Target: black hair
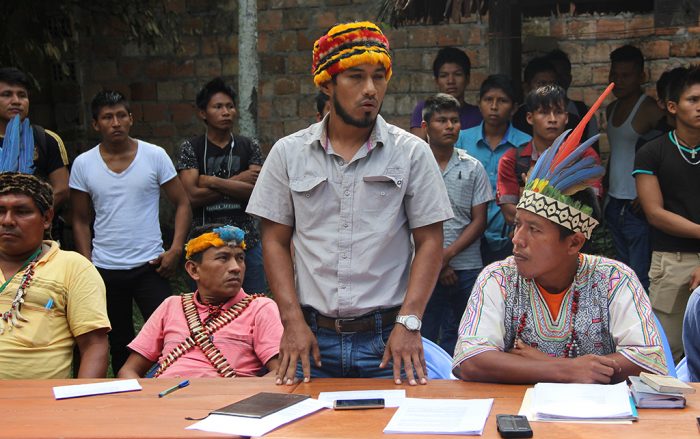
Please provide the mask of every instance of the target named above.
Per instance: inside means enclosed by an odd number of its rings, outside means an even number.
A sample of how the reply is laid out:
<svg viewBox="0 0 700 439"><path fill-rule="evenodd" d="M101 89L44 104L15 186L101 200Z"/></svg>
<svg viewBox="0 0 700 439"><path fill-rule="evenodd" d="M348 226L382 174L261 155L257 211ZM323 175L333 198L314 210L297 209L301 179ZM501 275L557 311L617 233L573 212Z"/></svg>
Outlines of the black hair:
<svg viewBox="0 0 700 439"><path fill-rule="evenodd" d="M526 66L523 73L524 81L525 83L529 84L537 73L544 72L550 72L557 74L556 70L553 64L545 57L537 57L529 61Z"/></svg>
<svg viewBox="0 0 700 439"><path fill-rule="evenodd" d="M656 83L657 98L665 103L669 98L669 91L672 84L677 83L681 80L688 71L688 67L676 67L676 68L663 72L660 76Z"/></svg>
<svg viewBox="0 0 700 439"><path fill-rule="evenodd" d="M208 103L215 94L220 93L226 94L231 98L235 106L236 100L236 94L232 87L225 83L222 77L216 77L204 85L202 89L196 94L195 102L198 109L202 110L206 110Z"/></svg>
<svg viewBox="0 0 700 439"><path fill-rule="evenodd" d="M439 93L426 99L422 113L422 118L426 123L430 121L435 113L449 111L453 111L459 113L460 105L458 100L449 94Z"/></svg>
<svg viewBox="0 0 700 439"><path fill-rule="evenodd" d="M610 52L610 57L611 63L622 62L632 62L638 67L639 71L644 71L644 57L640 49L634 46L630 45L624 45Z"/></svg>
<svg viewBox="0 0 700 439"><path fill-rule="evenodd" d="M123 105L128 113L131 114L129 103L124 95L117 91L109 90L103 90L95 95L91 102L91 110L93 119L97 121L101 109L105 107L112 107L118 105Z"/></svg>
<svg viewBox="0 0 700 439"><path fill-rule="evenodd" d="M438 79L440 67L447 63L453 63L460 66L466 76L470 76L471 63L467 54L460 49L453 47L444 47L439 50L433 63L433 69L434 77Z"/></svg>
<svg viewBox="0 0 700 439"><path fill-rule="evenodd" d="M566 91L561 86L554 84L549 84L530 91L525 98L525 105L528 112L534 112L541 108L546 112L550 111L553 108L560 108L565 111L566 107Z"/></svg>
<svg viewBox="0 0 700 439"><path fill-rule="evenodd" d="M323 112L326 104L329 100L330 99L328 95L320 91L316 94L315 99L315 103L318 114L323 115Z"/></svg>
<svg viewBox="0 0 700 439"><path fill-rule="evenodd" d="M665 89L666 91L665 101L679 102L681 96L685 90L694 85L700 83L700 64L696 65L690 65L687 67L681 67L674 69L669 73L674 74Z"/></svg>
<svg viewBox="0 0 700 439"><path fill-rule="evenodd" d="M571 70L571 63L567 53L560 49L554 49L546 54L544 58L551 62L549 63L556 62L562 62L566 64L569 71Z"/></svg>
<svg viewBox="0 0 700 439"><path fill-rule="evenodd" d="M29 91L30 85L29 79L25 73L18 69L14 67L6 67L4 68L0 68L0 82L2 82L11 85L18 85L23 87Z"/></svg>
<svg viewBox="0 0 700 439"><path fill-rule="evenodd" d="M501 89L515 104L515 88L512 81L509 76L502 74L494 74L488 76L482 83L480 87L479 98L480 99L488 92L493 89Z"/></svg>

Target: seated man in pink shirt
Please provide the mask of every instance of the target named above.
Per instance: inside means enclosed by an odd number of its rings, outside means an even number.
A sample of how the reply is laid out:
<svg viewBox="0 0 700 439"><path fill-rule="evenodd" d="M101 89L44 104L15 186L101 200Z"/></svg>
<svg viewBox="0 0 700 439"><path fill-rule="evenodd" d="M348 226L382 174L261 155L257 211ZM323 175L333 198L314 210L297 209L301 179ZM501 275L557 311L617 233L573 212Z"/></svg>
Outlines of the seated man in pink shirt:
<svg viewBox="0 0 700 439"><path fill-rule="evenodd" d="M241 288L245 272L244 233L240 228L226 225L221 227L209 226L196 229L186 247L186 269L197 285L197 292L167 298L147 321L138 336L127 346L133 351L117 376L124 378L142 378L157 361L156 377L212 377L259 376L267 371L275 372L279 366L278 353L283 329L276 304L271 299L256 295L249 296Z"/></svg>

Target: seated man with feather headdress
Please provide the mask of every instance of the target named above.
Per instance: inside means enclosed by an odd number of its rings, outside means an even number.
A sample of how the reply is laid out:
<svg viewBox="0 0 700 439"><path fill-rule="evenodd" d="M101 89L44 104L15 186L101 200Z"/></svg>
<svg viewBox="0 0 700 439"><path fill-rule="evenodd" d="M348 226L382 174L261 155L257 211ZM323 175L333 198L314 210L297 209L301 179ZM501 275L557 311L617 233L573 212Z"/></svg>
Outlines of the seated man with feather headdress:
<svg viewBox="0 0 700 439"><path fill-rule="evenodd" d="M662 344L647 295L633 271L622 263L602 257L579 252L597 223L585 195L593 196L587 188L592 180L602 175L603 169L584 154L598 136L578 146L585 125L612 87L609 87L567 139L563 135L544 153L530 173L516 212L513 256L484 268L477 280L461 323L453 364L454 374L464 380L509 383L564 382L591 383L616 383L643 371L665 374L667 370Z"/></svg>

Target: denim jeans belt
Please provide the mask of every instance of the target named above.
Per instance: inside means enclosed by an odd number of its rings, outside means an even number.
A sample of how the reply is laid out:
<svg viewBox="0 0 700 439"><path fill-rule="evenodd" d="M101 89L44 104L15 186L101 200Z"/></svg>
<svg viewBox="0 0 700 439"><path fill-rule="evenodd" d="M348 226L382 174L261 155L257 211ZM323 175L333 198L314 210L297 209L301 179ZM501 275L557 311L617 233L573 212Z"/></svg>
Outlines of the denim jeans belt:
<svg viewBox="0 0 700 439"><path fill-rule="evenodd" d="M382 327L386 327L394 325L396 317L399 313L400 307L376 311L362 316L353 318L331 318L320 314L312 308L307 307L303 307L302 310L306 321L310 326L315 314L316 325L320 328L332 330L338 333L370 332L376 330L375 313L379 312L382 322Z"/></svg>

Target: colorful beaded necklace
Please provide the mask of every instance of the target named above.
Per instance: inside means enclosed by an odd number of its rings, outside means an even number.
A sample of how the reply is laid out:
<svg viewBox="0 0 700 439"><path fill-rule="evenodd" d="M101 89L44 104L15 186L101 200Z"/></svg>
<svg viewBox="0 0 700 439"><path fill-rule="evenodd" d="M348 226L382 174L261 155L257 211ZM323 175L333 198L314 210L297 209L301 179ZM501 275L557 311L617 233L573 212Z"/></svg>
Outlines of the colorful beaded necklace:
<svg viewBox="0 0 700 439"><path fill-rule="evenodd" d="M573 358L577 357L579 353L578 336L575 327L576 318L579 307L580 294L578 288L576 277L572 286L573 292L571 311L572 315L569 333L569 338L564 348L563 353L564 358ZM527 320L527 310L520 317L514 340L514 349L518 339L520 339ZM576 275L578 275L578 271L581 263L581 257L579 256L577 263Z"/></svg>
<svg viewBox="0 0 700 439"><path fill-rule="evenodd" d="M42 245L24 262L21 268L0 287L1 294L17 273L25 269L18 288L9 310L0 315L0 335L4 333L6 323L10 331L15 327L23 327L19 322L28 322L28 320L21 315L20 311L30 283L34 275L34 269L37 262L42 251Z"/></svg>

